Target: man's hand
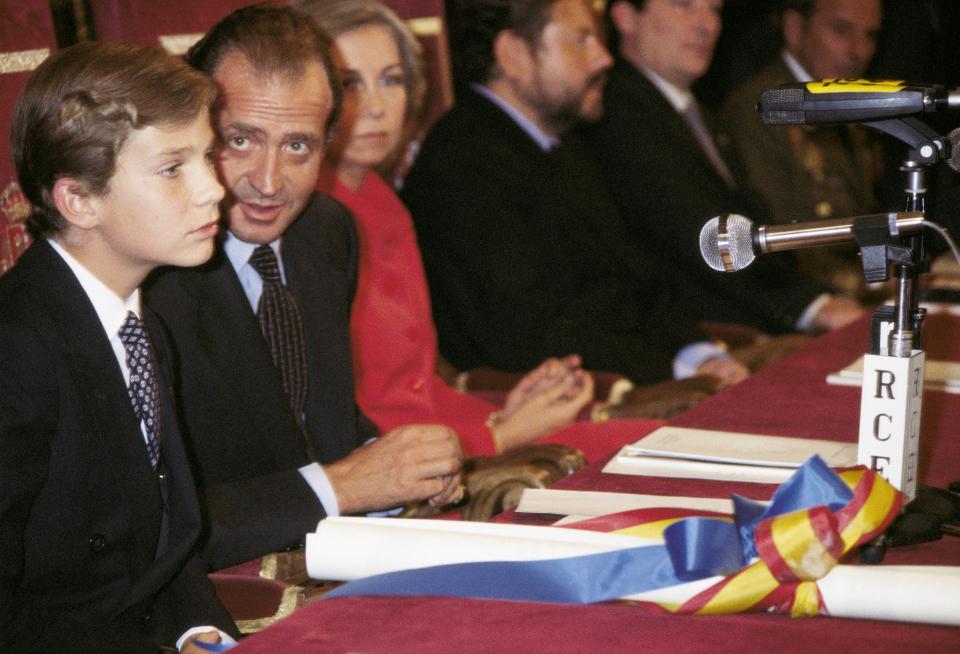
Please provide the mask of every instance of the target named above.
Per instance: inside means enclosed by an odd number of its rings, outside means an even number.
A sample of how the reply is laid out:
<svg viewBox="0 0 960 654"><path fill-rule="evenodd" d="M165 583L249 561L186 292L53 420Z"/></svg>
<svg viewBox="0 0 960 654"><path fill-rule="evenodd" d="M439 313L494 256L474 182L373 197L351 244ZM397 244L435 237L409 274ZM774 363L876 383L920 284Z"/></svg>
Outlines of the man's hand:
<svg viewBox="0 0 960 654"><path fill-rule="evenodd" d="M737 383L747 378L750 374L749 370L745 365L734 359L716 358L711 358L706 361L697 368L696 376L711 376L720 380L722 387Z"/></svg>
<svg viewBox="0 0 960 654"><path fill-rule="evenodd" d="M345 515L396 507L410 502L428 499L435 506L458 500L457 495L462 494L460 471L463 458L458 437L454 431L442 425L407 425L392 430L374 441L355 450L345 458L323 467L336 494L341 513Z"/></svg>
<svg viewBox="0 0 960 654"><path fill-rule="evenodd" d="M820 307L813 319L813 327L820 331L829 331L841 327L854 321L863 315L864 309L857 301L841 296L833 296Z"/></svg>
<svg viewBox="0 0 960 654"><path fill-rule="evenodd" d="M186 640L180 650L180 654L209 654L209 650L197 646L193 643L199 642L210 643L221 643L221 635L216 631L207 631L192 636Z"/></svg>

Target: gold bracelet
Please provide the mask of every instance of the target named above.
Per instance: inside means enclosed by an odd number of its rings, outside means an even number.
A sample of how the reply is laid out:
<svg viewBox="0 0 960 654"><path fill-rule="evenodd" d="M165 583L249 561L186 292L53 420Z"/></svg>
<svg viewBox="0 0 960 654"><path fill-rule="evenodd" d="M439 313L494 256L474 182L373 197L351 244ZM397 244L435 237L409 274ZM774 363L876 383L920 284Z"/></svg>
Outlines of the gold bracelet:
<svg viewBox="0 0 960 654"><path fill-rule="evenodd" d="M502 411L497 410L490 413L485 422L485 426L492 431L498 425L503 422L503 416Z"/></svg>
<svg viewBox="0 0 960 654"><path fill-rule="evenodd" d="M502 412L498 410L490 413L484 424L490 432L492 441L493 441L495 453L499 453L503 450L503 445L500 441L500 435L497 430L496 427L502 423L504 419Z"/></svg>

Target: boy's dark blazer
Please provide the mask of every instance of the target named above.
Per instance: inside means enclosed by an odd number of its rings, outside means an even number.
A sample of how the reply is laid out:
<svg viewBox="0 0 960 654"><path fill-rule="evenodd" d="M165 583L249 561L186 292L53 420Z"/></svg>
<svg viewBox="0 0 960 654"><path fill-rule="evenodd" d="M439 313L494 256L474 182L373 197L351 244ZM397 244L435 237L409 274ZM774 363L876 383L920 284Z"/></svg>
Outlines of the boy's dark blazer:
<svg viewBox="0 0 960 654"><path fill-rule="evenodd" d="M0 595L0 651L156 651L160 645L171 645L190 626L213 625L232 633L233 626L205 575L205 565L193 554L202 526L192 478L177 428L171 390L163 373L166 350L159 324L148 311L143 315L158 358L163 416L161 442L165 469L168 527L164 545L160 544L163 507L158 476L150 465L140 425L133 413L120 367L92 304L66 263L44 240L35 243L0 281Z"/></svg>

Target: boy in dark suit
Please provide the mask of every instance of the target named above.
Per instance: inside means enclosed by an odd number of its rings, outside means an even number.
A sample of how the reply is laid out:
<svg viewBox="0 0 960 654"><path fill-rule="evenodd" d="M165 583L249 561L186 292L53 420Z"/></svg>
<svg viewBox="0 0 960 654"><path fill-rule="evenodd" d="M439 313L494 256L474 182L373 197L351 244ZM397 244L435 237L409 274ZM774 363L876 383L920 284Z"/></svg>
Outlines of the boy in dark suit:
<svg viewBox="0 0 960 654"><path fill-rule="evenodd" d="M201 651L193 640L216 641L235 628L206 578L204 564L192 553L201 528L199 509L168 388L165 345L153 316L140 308L139 284L154 267L168 264L194 266L212 255L222 190L211 167L212 133L207 115L216 93L210 80L160 51L118 44L84 43L54 54L36 70L21 95L14 113L11 142L19 181L34 210L27 224L36 242L0 281L0 642L0 651L113 652Z"/></svg>

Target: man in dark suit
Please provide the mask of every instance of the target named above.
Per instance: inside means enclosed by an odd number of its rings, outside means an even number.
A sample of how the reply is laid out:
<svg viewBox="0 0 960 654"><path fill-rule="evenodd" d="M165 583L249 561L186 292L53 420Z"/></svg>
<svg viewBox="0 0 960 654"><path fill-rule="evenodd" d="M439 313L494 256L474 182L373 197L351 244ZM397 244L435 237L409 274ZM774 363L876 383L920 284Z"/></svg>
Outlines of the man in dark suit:
<svg viewBox="0 0 960 654"><path fill-rule="evenodd" d="M201 516L170 393L166 344L155 317L140 307L139 284L153 267L164 264L197 265L212 255L217 227L217 205L224 194L206 157L214 142L207 114L216 92L209 80L159 51L118 44L85 43L54 54L35 71L17 103L11 138L19 182L34 208L27 225L36 241L0 283L0 652L153 652L176 645L184 652L199 652L191 634L203 630L202 640L213 641L236 630L206 577L206 565L193 554L201 531Z"/></svg>
<svg viewBox="0 0 960 654"><path fill-rule="evenodd" d="M747 183L770 206L772 223L785 224L807 220L824 220L870 213L880 209L874 189L883 171L878 141L864 125L764 125L755 107L763 90L781 84L827 79L857 79L863 76L874 55L881 26L882 0L791 0L785 3L781 21L785 48L726 98L720 117L745 168ZM803 271L833 288L854 295L865 293L865 281L856 246L844 248L815 248L794 253Z"/></svg>
<svg viewBox="0 0 960 654"><path fill-rule="evenodd" d="M604 94L604 118L580 130L621 210L636 256L661 263L679 283L683 311L697 320L743 323L774 334L803 328L822 329L843 325L861 314L857 303L825 294L827 289L798 273L787 255L760 258L750 267L733 275L714 272L704 262L699 249L699 233L705 222L722 212L741 213L760 223L766 222L765 207L746 191L737 163L726 150L724 140L715 137L709 117L699 107L689 88L708 68L720 27L720 0L702 0L680 3L663 0L615 0L608 10L618 43L617 58Z"/></svg>
<svg viewBox="0 0 960 654"><path fill-rule="evenodd" d="M349 312L356 279L357 243L352 220L344 208L332 199L314 194L328 128L338 112L339 97L328 55L329 41L307 20L285 7L259 6L241 9L220 21L189 54L190 63L212 76L220 91L215 121L222 142L218 170L230 193L223 209L229 232L211 263L195 270L165 272L148 289L148 301L172 331L180 375L176 395L184 416L183 427L211 524L204 552L216 569L301 543L324 516L385 509L425 498L438 505L459 498L460 447L455 433L441 426L405 426L364 445L377 432L355 407L348 332Z"/></svg>
<svg viewBox="0 0 960 654"><path fill-rule="evenodd" d="M687 345L696 344L680 370L681 375L713 373L734 381L746 371L711 348L690 320L672 313L670 277L627 252L617 209L587 157L563 135L577 119L599 117L605 72L612 62L598 35L595 16L583 0L543 0L528 3L476 0L460 4L461 33L453 36L462 75L473 84L459 93L456 105L431 131L405 181L402 196L413 216L429 282L441 352L460 368L491 366L508 370L525 370L546 357L577 352L587 368L618 371L640 382L661 381L676 373L677 353Z"/></svg>

